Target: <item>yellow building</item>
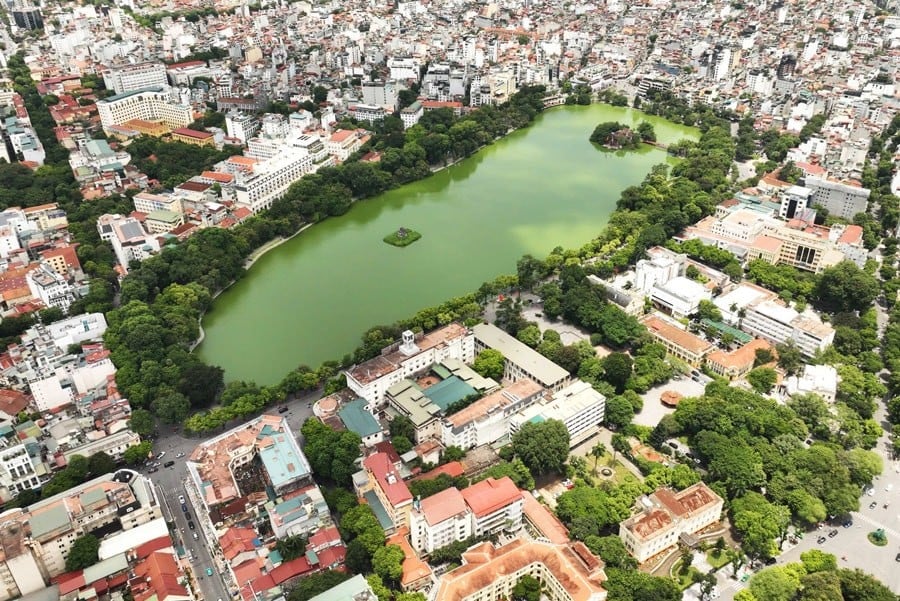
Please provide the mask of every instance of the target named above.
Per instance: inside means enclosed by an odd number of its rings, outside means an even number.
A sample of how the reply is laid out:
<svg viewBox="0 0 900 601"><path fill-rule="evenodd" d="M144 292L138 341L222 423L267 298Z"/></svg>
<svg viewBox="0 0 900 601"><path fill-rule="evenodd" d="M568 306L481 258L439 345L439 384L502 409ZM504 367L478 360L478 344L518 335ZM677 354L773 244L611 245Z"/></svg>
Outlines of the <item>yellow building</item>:
<svg viewBox="0 0 900 601"><path fill-rule="evenodd" d="M148 135L154 137L160 137L169 133L170 129L163 121L159 120L152 121L140 119L132 119L122 123L120 127L138 132L139 134Z"/></svg>
<svg viewBox="0 0 900 601"><path fill-rule="evenodd" d="M198 131L187 128L178 128L173 130L171 135L173 140L193 145L215 147L214 135L211 133Z"/></svg>

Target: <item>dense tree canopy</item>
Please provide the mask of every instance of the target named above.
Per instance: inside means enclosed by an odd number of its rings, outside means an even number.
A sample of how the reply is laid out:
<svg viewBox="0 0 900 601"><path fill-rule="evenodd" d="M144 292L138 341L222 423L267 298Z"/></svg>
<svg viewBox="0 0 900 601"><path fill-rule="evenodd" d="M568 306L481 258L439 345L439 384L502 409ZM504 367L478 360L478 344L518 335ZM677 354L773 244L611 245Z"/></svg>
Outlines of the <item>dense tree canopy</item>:
<svg viewBox="0 0 900 601"><path fill-rule="evenodd" d="M519 430L512 436L512 447L515 454L534 474L543 474L551 472L561 472L568 457L569 449L569 432L560 420L550 419L537 423L529 421L523 424Z"/></svg>

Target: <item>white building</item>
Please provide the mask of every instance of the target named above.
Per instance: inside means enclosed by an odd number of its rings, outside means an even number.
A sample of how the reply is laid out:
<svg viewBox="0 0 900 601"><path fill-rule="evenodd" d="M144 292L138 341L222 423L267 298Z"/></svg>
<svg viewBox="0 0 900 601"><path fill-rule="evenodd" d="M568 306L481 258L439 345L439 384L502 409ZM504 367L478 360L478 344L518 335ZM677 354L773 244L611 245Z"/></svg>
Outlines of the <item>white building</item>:
<svg viewBox="0 0 900 601"><path fill-rule="evenodd" d="M711 300L712 296L711 291L701 284L683 276L674 278L663 284L654 286L650 293L651 300L657 308L677 318L682 318L694 314L698 311L700 300Z"/></svg>
<svg viewBox="0 0 900 601"><path fill-rule="evenodd" d="M532 380L525 378L476 401L464 409L444 418L441 424L441 440L445 447L455 446L465 450L496 442L508 435L510 417L537 401L543 393L543 388Z"/></svg>
<svg viewBox="0 0 900 601"><path fill-rule="evenodd" d="M333 156L339 161L344 161L353 153L360 149L363 143L363 139L359 132L352 130L338 130L333 133L325 143L326 152Z"/></svg>
<svg viewBox="0 0 900 601"><path fill-rule="evenodd" d="M147 62L143 63L131 64L110 67L103 75L106 88L114 91L118 94L155 87L164 87L168 85L165 65L161 63Z"/></svg>
<svg viewBox="0 0 900 601"><path fill-rule="evenodd" d="M422 103L418 100L409 106L401 109L400 116L404 126L404 129L408 129L417 123L424 113L424 109Z"/></svg>
<svg viewBox="0 0 900 601"><path fill-rule="evenodd" d="M511 435L519 431L524 424L530 422L540 422L553 419L563 422L570 436L570 446L574 447L595 434L603 423L605 412L605 397L586 382L576 379L572 384L560 390L547 399L541 400L509 418L509 431Z"/></svg>
<svg viewBox="0 0 900 601"><path fill-rule="evenodd" d="M390 70L390 78L397 81L410 80L418 81L419 77L419 65L417 59L410 57L392 57L387 60L387 66Z"/></svg>
<svg viewBox="0 0 900 601"><path fill-rule="evenodd" d="M13 497L23 490L34 489L40 487L41 479L35 467L35 460L28 451L25 444L20 444L0 450L0 485L6 492L4 499ZM40 464L40 456L38 455L36 463Z"/></svg>
<svg viewBox="0 0 900 601"><path fill-rule="evenodd" d="M809 206L815 202L814 198L814 191L809 188L795 185L790 187L782 192L779 213L780 217L784 219L790 219L802 212Z"/></svg>
<svg viewBox="0 0 900 601"><path fill-rule="evenodd" d="M28 382L29 390L34 399L34 403L40 412L47 412L59 407L72 403L75 399L74 390L68 386L64 386L60 378L54 372L53 374L39 377Z"/></svg>
<svg viewBox="0 0 900 601"><path fill-rule="evenodd" d="M635 266L635 278L634 287L644 295L648 295L655 286L661 285L683 274L686 267L686 255L677 254L665 249L658 249L665 252L656 252L658 247L653 249L648 249L649 259L640 259Z"/></svg>
<svg viewBox="0 0 900 601"><path fill-rule="evenodd" d="M96 105L103 129L107 134L111 126L118 125L134 119L138 119L146 121L158 121L173 129L189 125L193 119L191 107L170 102L168 94L157 88L132 92L128 92L97 101Z"/></svg>
<svg viewBox="0 0 900 601"><path fill-rule="evenodd" d="M871 191L868 189L809 175L805 180L805 185L813 191L812 203L820 205L826 209L832 215L851 221L856 214L866 212Z"/></svg>
<svg viewBox="0 0 900 601"><path fill-rule="evenodd" d="M160 248L159 240L153 235L145 231L141 222L134 218L107 214L98 218L98 231L102 240L107 241L111 244L120 266L127 273L130 261L142 261L159 252Z"/></svg>
<svg viewBox="0 0 900 601"><path fill-rule="evenodd" d="M784 384L786 393L790 396L801 394L815 394L823 398L826 402L833 403L836 398L839 379L837 371L832 365L805 365L802 375L794 375L786 377Z"/></svg>
<svg viewBox="0 0 900 601"><path fill-rule="evenodd" d="M413 548L420 552L430 553L437 549L458 541L462 541L472 536L472 515L462 493L455 486L419 501L415 500L410 515L410 540Z"/></svg>
<svg viewBox="0 0 900 601"><path fill-rule="evenodd" d="M55 307L67 312L70 305L75 299L74 291L66 279L50 267L47 263L41 262L39 268L29 272L26 276L27 285L33 296L39 299L47 307Z"/></svg>
<svg viewBox="0 0 900 601"><path fill-rule="evenodd" d="M136 211L149 214L155 211L162 210L180 214L183 212L181 197L171 193L156 194L148 192L140 192L134 196L133 200L134 206Z"/></svg>
<svg viewBox="0 0 900 601"><path fill-rule="evenodd" d="M361 86L363 99L364 104L382 108L390 112L396 110L398 95L397 83L393 81L386 81L376 80L374 81L362 82Z"/></svg>
<svg viewBox="0 0 900 601"><path fill-rule="evenodd" d="M545 388L552 391L558 391L567 385L571 380L570 374L564 369L551 361L536 351L492 324L481 323L474 326L472 330L475 336L475 350L476 354L488 348L498 350L505 358L503 379L512 382L525 378L533 380Z"/></svg>
<svg viewBox="0 0 900 601"><path fill-rule="evenodd" d="M20 249L21 248L16 230L14 228L7 226L2 226L0 229L0 258L8 258L11 253Z"/></svg>
<svg viewBox="0 0 900 601"><path fill-rule="evenodd" d="M384 119L388 114L383 107L374 105L364 104L357 104L351 108L353 117L358 121L365 121L371 124Z"/></svg>
<svg viewBox="0 0 900 601"><path fill-rule="evenodd" d="M250 172L238 171L235 175L235 183L234 187L237 203L246 207L255 214L263 210L269 209L274 201L282 197L292 183L314 170L313 158L302 148L285 146L280 154L267 160L256 163Z"/></svg>
<svg viewBox="0 0 900 601"><path fill-rule="evenodd" d="M62 453L67 460L76 455L88 457L97 453L104 452L115 460L118 461L122 459L125 452L130 447L138 445L141 441L140 436L130 430L126 429L113 434L110 434L78 446L73 446Z"/></svg>
<svg viewBox="0 0 900 601"><path fill-rule="evenodd" d="M471 364L475 355L475 337L467 328L455 322L417 338L412 331L403 331L401 343L396 343L383 351L381 355L345 371L348 386L354 393L370 402L369 410L382 406L387 389L408 377L423 371L432 365L450 359L454 359Z"/></svg>
<svg viewBox="0 0 900 601"><path fill-rule="evenodd" d="M87 313L70 317L53 323L43 327L50 336L57 348L64 352L72 345L91 340L101 340L107 328L107 323L102 313Z"/></svg>
<svg viewBox="0 0 900 601"><path fill-rule="evenodd" d="M833 343L835 331L829 324L823 322L816 316L810 313L802 314L773 300L766 300L749 307L741 323L742 330L776 344L794 343L805 356L813 356Z"/></svg>
<svg viewBox="0 0 900 601"><path fill-rule="evenodd" d="M696 533L719 521L724 503L723 499L703 483L699 482L680 492L675 492L666 488L660 488L649 496L640 497L636 504L637 513L620 524L619 535L626 549L641 563L678 544L681 536Z"/></svg>
<svg viewBox="0 0 900 601"><path fill-rule="evenodd" d="M478 536L501 532L515 532L521 528L524 502L520 491L509 477L496 479L490 477L464 489L461 493L472 515L472 534Z"/></svg>
<svg viewBox="0 0 900 601"><path fill-rule="evenodd" d="M228 137L239 139L242 143L246 144L260 129L260 122L254 115L235 110L231 110L226 113L226 130Z"/></svg>

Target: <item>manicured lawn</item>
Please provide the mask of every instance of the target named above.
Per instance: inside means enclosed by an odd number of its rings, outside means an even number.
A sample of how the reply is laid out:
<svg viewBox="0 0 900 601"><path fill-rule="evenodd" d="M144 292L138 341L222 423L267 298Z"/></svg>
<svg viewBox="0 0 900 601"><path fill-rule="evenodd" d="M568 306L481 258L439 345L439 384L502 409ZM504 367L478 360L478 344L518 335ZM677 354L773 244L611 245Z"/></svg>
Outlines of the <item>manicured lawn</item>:
<svg viewBox="0 0 900 601"><path fill-rule="evenodd" d="M672 566L671 573L673 579L674 579L681 590L685 590L694 583L695 574L698 578L701 574L694 566L690 567L686 573L681 574L681 561L680 559Z"/></svg>
<svg viewBox="0 0 900 601"><path fill-rule="evenodd" d="M398 230L384 237L383 241L388 244L399 247L405 247L417 241L422 237L420 233L408 228L399 228Z"/></svg>
<svg viewBox="0 0 900 601"><path fill-rule="evenodd" d="M727 553L724 550L716 555L717 551L713 549L707 552L706 555L707 560L714 569L718 569L727 564L729 561Z"/></svg>

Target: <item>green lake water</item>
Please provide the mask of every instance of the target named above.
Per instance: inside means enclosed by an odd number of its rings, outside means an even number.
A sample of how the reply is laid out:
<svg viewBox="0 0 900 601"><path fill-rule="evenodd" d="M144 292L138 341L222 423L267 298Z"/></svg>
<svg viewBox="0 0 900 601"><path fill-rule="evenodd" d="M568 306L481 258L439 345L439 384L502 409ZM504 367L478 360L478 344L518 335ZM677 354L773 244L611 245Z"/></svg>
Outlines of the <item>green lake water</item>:
<svg viewBox="0 0 900 601"><path fill-rule="evenodd" d="M219 296L203 320L205 338L197 351L206 362L224 367L227 381L241 379L273 384L301 363L315 367L327 359L338 359L358 346L361 333L373 325L392 322L450 298L475 290L481 283L504 273L515 273L517 259L527 252L542 258L554 247L577 248L598 234L607 221L623 188L640 182L652 166L668 159L663 151L647 147L628 153L613 153L596 148L587 140L596 123L614 120L629 124L649 119L662 143L695 136L697 131L627 109L596 105L552 108L527 129L515 132L469 158L428 178L356 204L346 215L320 223L262 256L243 279ZM381 239L402 225L422 233L422 239L404 249L385 244Z"/></svg>

